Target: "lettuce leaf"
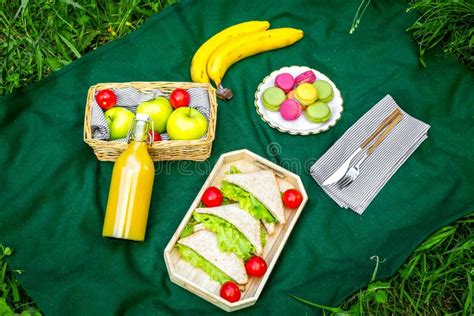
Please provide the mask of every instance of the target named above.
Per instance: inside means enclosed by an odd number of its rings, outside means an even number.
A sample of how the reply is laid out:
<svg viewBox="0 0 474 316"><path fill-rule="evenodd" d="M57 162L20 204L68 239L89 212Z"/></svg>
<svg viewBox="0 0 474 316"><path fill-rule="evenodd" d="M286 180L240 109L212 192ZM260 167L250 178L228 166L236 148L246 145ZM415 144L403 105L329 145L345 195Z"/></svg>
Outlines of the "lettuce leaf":
<svg viewBox="0 0 474 316"><path fill-rule="evenodd" d="M194 230L194 226L195 224L188 223L185 227L180 235L180 239L183 238L184 238L192 234L193 234Z"/></svg>
<svg viewBox="0 0 474 316"><path fill-rule="evenodd" d="M260 228L260 237L262 245L262 249L264 247L267 241L267 233L265 229L261 223Z"/></svg>
<svg viewBox="0 0 474 316"><path fill-rule="evenodd" d="M195 267L202 269L205 272L214 280L221 284L227 281L233 281L230 277L221 270L190 248L186 246L180 244L176 244L177 249L180 256L185 260Z"/></svg>
<svg viewBox="0 0 474 316"><path fill-rule="evenodd" d="M197 224L195 219L192 216L190 220L188 223L185 227L180 235L180 239L188 236L194 233L194 226Z"/></svg>
<svg viewBox="0 0 474 316"><path fill-rule="evenodd" d="M221 191L224 197L239 203L241 208L245 210L259 220L262 220L268 223L273 223L277 222L276 218L269 212L265 206L252 195L243 189L238 186L233 184L226 181L222 181L221 187Z"/></svg>
<svg viewBox="0 0 474 316"><path fill-rule="evenodd" d="M242 259L246 260L251 257L251 253L255 253L255 248L245 236L234 226L222 218L208 214L202 214L194 212L193 216L196 221L203 224L209 230L213 232L217 235L219 249L224 252L232 252Z"/></svg>
<svg viewBox="0 0 474 316"><path fill-rule="evenodd" d="M241 172L236 166L232 165L231 164L229 171L224 174L240 174Z"/></svg>

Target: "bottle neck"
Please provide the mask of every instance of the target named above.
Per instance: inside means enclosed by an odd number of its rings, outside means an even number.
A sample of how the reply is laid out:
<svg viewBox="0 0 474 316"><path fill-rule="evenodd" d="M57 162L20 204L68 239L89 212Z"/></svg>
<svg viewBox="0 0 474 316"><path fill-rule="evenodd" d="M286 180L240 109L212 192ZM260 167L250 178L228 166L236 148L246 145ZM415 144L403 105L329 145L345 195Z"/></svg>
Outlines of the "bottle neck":
<svg viewBox="0 0 474 316"><path fill-rule="evenodd" d="M131 141L138 142L146 142L148 139L148 131L149 127L147 122L139 120L135 122L135 125L130 136Z"/></svg>

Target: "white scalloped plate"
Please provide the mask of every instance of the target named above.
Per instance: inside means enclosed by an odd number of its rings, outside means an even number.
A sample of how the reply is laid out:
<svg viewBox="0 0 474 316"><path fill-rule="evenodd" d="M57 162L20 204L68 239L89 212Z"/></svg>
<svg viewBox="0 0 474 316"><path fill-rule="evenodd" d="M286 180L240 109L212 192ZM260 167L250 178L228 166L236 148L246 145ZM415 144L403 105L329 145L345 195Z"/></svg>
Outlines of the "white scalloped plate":
<svg viewBox="0 0 474 316"><path fill-rule="evenodd" d="M255 95L255 104L257 112L265 122L266 122L272 127L277 129L281 132L288 133L294 135L304 135L317 134L326 131L337 123L340 118L343 111L343 99L340 92L335 85L327 76L320 72L305 66L291 66L289 67L284 67L278 70L274 71L269 75L264 78L257 88ZM297 119L293 121L287 121L283 119L278 111L276 112L269 111L264 107L261 99L264 91L268 88L274 86L274 82L275 78L278 74L287 72L295 77L300 74L311 69L315 73L317 80L324 80L330 83L333 89L333 99L328 103L327 103L331 110L331 117L327 122L319 123L310 122L303 114Z"/></svg>

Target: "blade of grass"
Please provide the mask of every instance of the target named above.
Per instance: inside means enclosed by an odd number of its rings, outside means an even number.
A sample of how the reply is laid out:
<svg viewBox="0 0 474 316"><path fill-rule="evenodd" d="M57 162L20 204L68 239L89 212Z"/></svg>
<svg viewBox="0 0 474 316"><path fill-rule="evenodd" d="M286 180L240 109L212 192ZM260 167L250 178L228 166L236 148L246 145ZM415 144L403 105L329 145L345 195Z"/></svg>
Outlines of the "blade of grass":
<svg viewBox="0 0 474 316"><path fill-rule="evenodd" d="M57 34L66 45L73 53L78 59L79 57L80 59L81 55L74 45L62 35L61 34Z"/></svg>
<svg viewBox="0 0 474 316"><path fill-rule="evenodd" d="M15 20L18 16L23 14L24 11L28 4L29 0L21 0L21 2L20 6L13 19Z"/></svg>
<svg viewBox="0 0 474 316"><path fill-rule="evenodd" d="M43 60L43 56L40 49L39 51L38 47L36 50L36 59L35 61L37 65L37 68L38 80L41 80L43 72L43 65L44 61Z"/></svg>
<svg viewBox="0 0 474 316"><path fill-rule="evenodd" d="M361 20L363 15L365 12L371 1L372 0L362 0L357 10L352 22L351 28L349 32L349 34L353 34L358 26Z"/></svg>
<svg viewBox="0 0 474 316"><path fill-rule="evenodd" d="M13 302L16 303L20 302L20 296L16 280L8 280L9 282L9 287L10 287L12 292Z"/></svg>
<svg viewBox="0 0 474 316"><path fill-rule="evenodd" d="M345 311L340 308L337 308L321 305L301 298L294 295L289 295L293 298L301 302L311 306L319 308L324 310L333 312L334 313L342 313Z"/></svg>
<svg viewBox="0 0 474 316"><path fill-rule="evenodd" d="M473 315L473 298L474 296L472 278L471 280L471 275L473 272L473 270L469 271L468 269L466 272L466 276L468 281L468 285L466 291L466 299L464 303L463 315Z"/></svg>
<svg viewBox="0 0 474 316"><path fill-rule="evenodd" d="M450 226L445 226L447 227L443 227L440 231L424 242L423 242L421 246L417 248L416 252L421 252L435 247L441 243L447 238L455 233L456 229L456 227Z"/></svg>

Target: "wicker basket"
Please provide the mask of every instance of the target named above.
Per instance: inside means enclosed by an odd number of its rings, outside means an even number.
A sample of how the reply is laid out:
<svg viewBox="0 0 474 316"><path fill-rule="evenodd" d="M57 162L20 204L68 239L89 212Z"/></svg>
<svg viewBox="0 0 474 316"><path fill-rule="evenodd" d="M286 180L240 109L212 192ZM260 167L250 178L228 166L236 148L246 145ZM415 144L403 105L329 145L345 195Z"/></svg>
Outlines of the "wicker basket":
<svg viewBox="0 0 474 316"><path fill-rule="evenodd" d="M212 143L215 137L217 111L216 90L209 84L205 83L169 82L130 82L126 83L103 83L92 86L88 92L85 114L84 127L84 141L93 148L95 154L100 161L115 161L118 157L127 147L128 143L116 143L108 141L92 139L91 122L92 105L97 90L112 88L116 88L133 87L143 92L149 91L153 89L159 89L166 94L170 93L176 88L188 89L191 88L202 88L208 91L210 107L210 114L208 131L206 139L194 140L170 140L153 143L149 148L149 152L152 159L156 161L173 160L183 160L204 161L211 155Z"/></svg>

